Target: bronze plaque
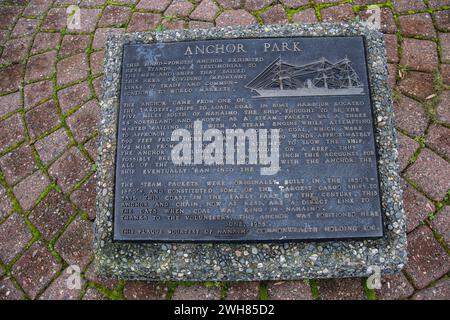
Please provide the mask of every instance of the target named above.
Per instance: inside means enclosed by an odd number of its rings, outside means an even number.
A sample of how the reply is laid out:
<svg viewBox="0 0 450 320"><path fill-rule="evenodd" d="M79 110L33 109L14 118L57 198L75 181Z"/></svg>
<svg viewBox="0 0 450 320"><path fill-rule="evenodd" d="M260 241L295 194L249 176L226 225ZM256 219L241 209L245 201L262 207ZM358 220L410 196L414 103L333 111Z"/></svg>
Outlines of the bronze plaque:
<svg viewBox="0 0 450 320"><path fill-rule="evenodd" d="M216 242L285 241L374 238L383 236L383 228L372 111L363 36L349 37L309 37L244 39L125 45L122 66L116 166L114 218L114 241L193 242Z"/></svg>

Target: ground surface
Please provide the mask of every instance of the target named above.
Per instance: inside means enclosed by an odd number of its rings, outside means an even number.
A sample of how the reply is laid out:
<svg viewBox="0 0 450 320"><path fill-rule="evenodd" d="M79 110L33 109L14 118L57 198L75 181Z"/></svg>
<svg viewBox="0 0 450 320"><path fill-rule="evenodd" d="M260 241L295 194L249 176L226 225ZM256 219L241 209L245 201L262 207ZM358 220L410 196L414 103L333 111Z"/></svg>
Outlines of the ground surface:
<svg viewBox="0 0 450 320"><path fill-rule="evenodd" d="M450 298L450 211L449 200L450 178L450 39L450 0L350 0L344 1L314 0L198 0L182 1L160 0L81 0L81 30L70 33L66 27L66 8L77 0L0 0L0 299L245 299L412 299ZM395 108L407 220L409 261L402 274L383 279L382 290L369 290L364 284L366 279L356 279L234 283L151 283L103 279L96 276L92 267L92 223L95 217L96 126L99 120L98 101L101 93L104 36L107 29L119 32L189 28L206 28L214 26L328 21L335 22L367 17L366 6L378 3L382 9L382 28L386 36L391 83L394 89ZM68 289L66 282L68 265L78 265L81 270L81 289Z"/></svg>

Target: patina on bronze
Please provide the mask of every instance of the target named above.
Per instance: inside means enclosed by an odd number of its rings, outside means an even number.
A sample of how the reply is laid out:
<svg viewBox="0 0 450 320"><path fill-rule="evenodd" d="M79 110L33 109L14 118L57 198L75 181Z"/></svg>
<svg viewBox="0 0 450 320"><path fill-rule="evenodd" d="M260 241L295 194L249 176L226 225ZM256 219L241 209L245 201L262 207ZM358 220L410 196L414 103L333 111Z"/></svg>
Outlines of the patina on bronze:
<svg viewBox="0 0 450 320"><path fill-rule="evenodd" d="M114 221L114 237L115 241L207 242L288 241L338 239L375 238L383 236L383 228L372 111L363 36L349 37L309 37L219 40L150 44L128 44L124 47L116 161ZM279 150L279 160L267 162L259 150L250 148L250 137L245 145L233 144L234 148L215 149L218 163L206 163L198 153L198 147L203 152L214 139L206 138L208 129L215 129L215 137L226 137L230 130L254 130L259 145L266 140L269 154ZM185 129L190 135L189 163L177 164L172 161L172 152L180 142L172 138L174 130ZM246 154L245 163L227 161L227 152L236 151L240 148ZM274 149L275 131L279 133L279 147ZM193 138L195 132L200 133L200 143Z"/></svg>

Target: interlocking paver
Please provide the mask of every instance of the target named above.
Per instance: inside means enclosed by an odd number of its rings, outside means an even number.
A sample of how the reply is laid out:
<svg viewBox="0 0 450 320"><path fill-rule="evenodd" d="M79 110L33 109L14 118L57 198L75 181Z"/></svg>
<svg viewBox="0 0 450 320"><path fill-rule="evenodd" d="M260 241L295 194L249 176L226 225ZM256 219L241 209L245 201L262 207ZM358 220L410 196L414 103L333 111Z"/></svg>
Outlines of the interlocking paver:
<svg viewBox="0 0 450 320"><path fill-rule="evenodd" d="M92 81L96 96L100 99L102 97L103 91L103 86L104 76L101 76L96 78Z"/></svg>
<svg viewBox="0 0 450 320"><path fill-rule="evenodd" d="M6 189L1 185L0 186L0 221L4 219L11 211L13 207L12 204L12 203L9 197Z"/></svg>
<svg viewBox="0 0 450 320"><path fill-rule="evenodd" d="M29 145L24 145L12 151L4 156L0 158L0 167L7 183L12 185L29 175L36 169L36 165L34 157L33 151Z"/></svg>
<svg viewBox="0 0 450 320"><path fill-rule="evenodd" d="M53 1L51 0L30 0L27 6L23 12L23 15L28 16L39 16L44 14L48 9L51 5Z"/></svg>
<svg viewBox="0 0 450 320"><path fill-rule="evenodd" d="M259 297L259 290L260 286L259 282L237 282L229 284L226 299L229 300L257 300Z"/></svg>
<svg viewBox="0 0 450 320"><path fill-rule="evenodd" d="M71 199L79 208L88 213L90 219L94 219L96 215L96 202L95 204L96 198L96 180L94 174L89 180L78 189L73 192L70 197Z"/></svg>
<svg viewBox="0 0 450 320"><path fill-rule="evenodd" d="M34 145L38 154L40 158L44 163L48 163L53 160L63 152L70 143L70 140L64 128L60 128L54 132L37 141L36 141Z"/></svg>
<svg viewBox="0 0 450 320"><path fill-rule="evenodd" d="M450 247L450 206L446 206L436 214L432 220L431 225L432 229L438 232L443 238L447 245L448 246Z"/></svg>
<svg viewBox="0 0 450 320"><path fill-rule="evenodd" d="M163 11L167 8L172 1L173 0L141 0L136 7L138 9L142 9L162 12Z"/></svg>
<svg viewBox="0 0 450 320"><path fill-rule="evenodd" d="M190 15L190 19L206 21L210 21L209 22L213 21L215 17L219 10L219 7L211 0L202 0L200 3L194 10Z"/></svg>
<svg viewBox="0 0 450 320"><path fill-rule="evenodd" d="M230 10L222 12L217 18L216 21L216 26L221 27L228 26L245 25L256 24L257 22L256 18L252 15L246 11L241 9L237 9L239 10Z"/></svg>
<svg viewBox="0 0 450 320"><path fill-rule="evenodd" d="M6 264L10 263L12 259L18 255L25 247L33 237L33 236L27 225L25 221L18 213L15 213L8 217L8 218L5 222L0 225L0 243L2 244L0 247L0 259Z"/></svg>
<svg viewBox="0 0 450 320"><path fill-rule="evenodd" d="M153 29L157 27L161 19L161 15L156 13L147 13L135 12L133 14L127 29L128 32L137 32L148 31Z"/></svg>
<svg viewBox="0 0 450 320"><path fill-rule="evenodd" d="M92 222L78 218L72 222L55 244L55 249L60 253L64 260L73 265L77 265L81 268L83 268L88 264L92 257L92 245L93 237Z"/></svg>
<svg viewBox="0 0 450 320"><path fill-rule="evenodd" d="M435 210L434 204L423 195L412 187L406 181L402 180L401 184L403 192L403 198L406 217L406 228L407 232L411 231L415 228L423 221L427 218L428 214Z"/></svg>
<svg viewBox="0 0 450 320"><path fill-rule="evenodd" d="M302 281L284 281L282 282L269 282L268 286L268 290L269 298L275 300L311 300L312 298L311 289L309 285Z"/></svg>
<svg viewBox="0 0 450 320"><path fill-rule="evenodd" d="M96 24L99 18L100 12L101 14L101 9L88 9L82 8L80 11L80 27L79 29L69 30L75 32L92 32L95 30Z"/></svg>
<svg viewBox="0 0 450 320"><path fill-rule="evenodd" d="M324 22L328 22L347 21L354 19L355 15L352 6L349 4L344 4L342 5L334 6L332 7L324 8L320 10L322 19Z"/></svg>
<svg viewBox="0 0 450 320"><path fill-rule="evenodd" d="M445 63L450 63L450 34L448 33L439 33L439 37L440 43L442 50L442 62Z"/></svg>
<svg viewBox="0 0 450 320"><path fill-rule="evenodd" d="M174 0L166 10L164 13L167 16L172 16L187 17L193 8L193 4L190 2L186 0Z"/></svg>
<svg viewBox="0 0 450 320"><path fill-rule="evenodd" d="M403 79L400 80L399 85L399 89L404 93L412 96L420 100L424 100L428 97L434 93L434 84L433 86L434 76L429 73L409 71Z"/></svg>
<svg viewBox="0 0 450 320"><path fill-rule="evenodd" d="M112 290L118 285L118 281L117 279L107 278L97 275L95 271L94 265L95 264L91 263L88 268L84 275L86 280L93 282L109 289Z"/></svg>
<svg viewBox="0 0 450 320"><path fill-rule="evenodd" d="M17 93L7 94L9 95L0 96L0 118L1 118L18 109L21 107L21 103L20 92L15 92Z"/></svg>
<svg viewBox="0 0 450 320"><path fill-rule="evenodd" d="M243 5L243 1L241 0L217 0L217 3L220 4L221 7L225 9L235 9L239 8Z"/></svg>
<svg viewBox="0 0 450 320"><path fill-rule="evenodd" d="M402 35L408 37L421 36L431 38L436 36L436 33L434 29L433 22L429 13L419 13L421 14L407 15L399 16L399 22Z"/></svg>
<svg viewBox="0 0 450 320"><path fill-rule="evenodd" d="M430 287L420 291L416 294L413 297L414 300L448 300L448 299L450 295L450 278L446 278L439 280L437 283Z"/></svg>
<svg viewBox="0 0 450 320"><path fill-rule="evenodd" d="M2 15L0 15L0 28L5 29L9 29L13 25L15 20L16 20L22 9L20 7L10 6L3 6L1 7L2 13Z"/></svg>
<svg viewBox="0 0 450 320"><path fill-rule="evenodd" d="M83 279L80 279L80 289L75 286L72 279L70 278L73 273L73 269L69 268L66 268L57 279L55 279L39 298L39 300L75 300L79 299L81 292L81 288L84 284ZM71 285L69 288L69 284Z"/></svg>
<svg viewBox="0 0 450 320"><path fill-rule="evenodd" d="M186 24L184 20L180 19L163 19L161 24L165 29L170 30L184 29Z"/></svg>
<svg viewBox="0 0 450 320"><path fill-rule="evenodd" d="M12 273L25 291L32 299L36 298L37 294L48 285L51 280L60 269L60 265L52 255L50 251L44 243L40 241L36 241L14 265L12 269Z"/></svg>
<svg viewBox="0 0 450 320"><path fill-rule="evenodd" d="M345 278L343 279L333 279L319 280L317 285L319 293L321 299L326 300L350 300L359 299L357 300L365 299L364 292L362 285L362 280L359 278Z"/></svg>
<svg viewBox="0 0 450 320"><path fill-rule="evenodd" d="M36 35L33 44L31 51L31 54L34 54L53 49L57 49L56 48L59 43L61 37L61 33L47 32L41 32Z"/></svg>
<svg viewBox="0 0 450 320"><path fill-rule="evenodd" d="M246 9L249 11L254 11L259 10L269 5L274 1L270 0L245 0L244 7Z"/></svg>
<svg viewBox="0 0 450 320"><path fill-rule="evenodd" d="M181 285L176 288L173 296L173 300L220 300L220 289L216 287L209 287L200 285L185 286Z"/></svg>
<svg viewBox="0 0 450 320"><path fill-rule="evenodd" d="M15 38L16 37L22 37L24 36L33 34L37 29L40 20L34 19L20 18L17 22L15 26L11 35L11 37Z"/></svg>
<svg viewBox="0 0 450 320"><path fill-rule="evenodd" d="M90 56L90 63L92 74L98 74L103 72L104 56L104 51L99 51L92 53Z"/></svg>
<svg viewBox="0 0 450 320"><path fill-rule="evenodd" d="M402 44L403 52L401 60L401 64L410 68L418 71L429 72L434 72L438 65L437 47L435 42L426 40L408 39L404 39Z"/></svg>
<svg viewBox="0 0 450 320"><path fill-rule="evenodd" d="M124 297L128 300L162 300L166 299L167 287L163 284L153 282L133 281L128 281L124 288Z"/></svg>
<svg viewBox="0 0 450 320"><path fill-rule="evenodd" d="M424 288L433 281L438 279L450 270L450 259L445 251L435 239L431 230L426 226L421 226L408 235L408 262L405 268L405 270L411 278L415 286L420 289Z"/></svg>
<svg viewBox="0 0 450 320"><path fill-rule="evenodd" d="M4 92L15 91L19 88L19 85L22 79L23 64L16 64L2 69L0 69L0 92Z"/></svg>
<svg viewBox="0 0 450 320"><path fill-rule="evenodd" d="M29 133L31 138L34 139L49 131L60 124L58 110L54 100L50 100L32 109L26 113L25 117Z"/></svg>
<svg viewBox="0 0 450 320"><path fill-rule="evenodd" d="M19 289L17 289L13 282L10 279L6 278L0 281L0 300L18 300L22 299L22 294Z"/></svg>
<svg viewBox="0 0 450 320"><path fill-rule="evenodd" d="M388 63L397 63L399 59L398 56L398 49L397 36L393 34L385 34L384 37L387 54L387 57Z"/></svg>
<svg viewBox="0 0 450 320"><path fill-rule="evenodd" d="M84 176L89 172L90 168L90 164L83 154L75 147L73 147L65 152L62 157L57 160L50 166L49 171L50 176L56 179L57 184L61 187L64 192L67 192L73 188L75 184L81 181Z"/></svg>
<svg viewBox="0 0 450 320"><path fill-rule="evenodd" d="M57 65L57 79L58 85L64 85L83 79L87 77L89 68L85 52L80 54L74 55L59 61Z"/></svg>
<svg viewBox="0 0 450 320"><path fill-rule="evenodd" d="M398 274L391 276L386 276L382 277L381 282L381 289L375 290L377 299L384 300L394 300L407 298L413 294L414 290L413 286L409 283L407 279L402 272Z"/></svg>
<svg viewBox="0 0 450 320"><path fill-rule="evenodd" d="M448 107L450 104L450 91L445 91L441 94L440 99L440 101L436 109L437 116L439 121L446 122L444 123L450 124L450 108Z"/></svg>
<svg viewBox="0 0 450 320"><path fill-rule="evenodd" d="M286 13L282 5L276 5L265 11L261 13L261 17L264 23L267 24L284 24L288 23L288 18Z"/></svg>
<svg viewBox="0 0 450 320"><path fill-rule="evenodd" d="M41 233L46 240L50 240L64 225L73 214L76 208L68 201L64 197L61 193L54 190L51 190L39 203L36 207L31 210L29 217L30 220L33 224Z"/></svg>
<svg viewBox="0 0 450 320"><path fill-rule="evenodd" d="M429 127L428 134L426 141L427 145L442 155L450 158L450 129L439 125L435 124Z"/></svg>
<svg viewBox="0 0 450 320"><path fill-rule="evenodd" d="M288 7L291 8L298 8L302 6L307 5L311 2L307 0L281 0L279 1Z"/></svg>
<svg viewBox="0 0 450 320"><path fill-rule="evenodd" d="M435 200L441 200L446 194L448 189L450 189L450 179L447 178L450 176L450 164L442 158L428 149L424 149L419 155L418 159L416 161L407 171L405 175L407 178L413 180L426 193Z"/></svg>
<svg viewBox="0 0 450 320"><path fill-rule="evenodd" d="M296 23L316 23L317 21L317 19L315 11L313 8L309 8L311 9L306 9L298 12L293 15L292 17L292 21Z"/></svg>
<svg viewBox="0 0 450 320"><path fill-rule="evenodd" d="M407 166L408 165L411 158L415 152L420 146L418 142L399 132L398 131L397 138L397 145L399 154L400 170L403 171Z"/></svg>
<svg viewBox="0 0 450 320"><path fill-rule="evenodd" d="M189 29L205 29L214 27L214 25L212 22L200 21L190 20L189 23Z"/></svg>
<svg viewBox="0 0 450 320"><path fill-rule="evenodd" d="M392 0L392 2L396 11L399 12L411 11L420 10L424 10L427 8L422 0Z"/></svg>
<svg viewBox="0 0 450 320"><path fill-rule="evenodd" d="M83 297L82 300L107 300L100 292L95 289L91 287L89 287Z"/></svg>
<svg viewBox="0 0 450 320"><path fill-rule="evenodd" d="M21 206L24 210L30 210L42 193L49 184L50 182L48 178L39 171L36 171L35 173L18 183L13 189L14 194L19 202Z"/></svg>
<svg viewBox="0 0 450 320"><path fill-rule="evenodd" d="M42 29L47 30L59 30L64 29L67 25L67 16L66 9L64 8L51 8L48 12L43 24Z"/></svg>
<svg viewBox="0 0 450 320"><path fill-rule="evenodd" d="M58 91L58 98L60 107L63 113L65 113L72 109L81 105L88 100L91 95L91 92L88 83L85 81Z"/></svg>
<svg viewBox="0 0 450 320"><path fill-rule="evenodd" d="M95 32L93 41L92 46L93 49L104 49L105 47L106 35L107 37L108 32L115 33L121 33L125 31L121 28L98 28Z"/></svg>
<svg viewBox="0 0 450 320"><path fill-rule="evenodd" d="M88 152L92 159L96 160L98 152L97 153L98 147L98 138L96 137L94 137L84 144L84 146Z"/></svg>
<svg viewBox="0 0 450 320"><path fill-rule="evenodd" d="M29 84L24 87L24 108L29 109L48 99L52 97L53 91L53 84L51 80L45 80Z"/></svg>
<svg viewBox="0 0 450 320"><path fill-rule="evenodd" d="M131 13L131 8L122 6L118 6L108 5L103 12L99 22L98 25L102 27L105 26L124 24L127 22L129 17Z"/></svg>
<svg viewBox="0 0 450 320"><path fill-rule="evenodd" d="M0 152L4 151L16 144L24 140L25 136L24 134L24 130L20 114L17 113L5 120L0 122Z"/></svg>
<svg viewBox="0 0 450 320"><path fill-rule="evenodd" d="M381 8L381 21L380 30L381 32L390 34L394 33L397 31L397 27L395 21L394 16L392 12L389 8ZM358 13L358 15L361 20L365 21L374 13L369 10L363 10Z"/></svg>
<svg viewBox="0 0 450 320"><path fill-rule="evenodd" d="M30 35L26 37L20 38L10 40L5 43L4 48L0 60L0 64L8 64L21 62L27 55L32 39Z"/></svg>
<svg viewBox="0 0 450 320"><path fill-rule="evenodd" d="M394 109L396 122L396 126L402 130L413 136L417 136L423 134L428 124L428 119L424 107L418 102L412 99L402 95L399 100L394 103Z"/></svg>
<svg viewBox="0 0 450 320"><path fill-rule="evenodd" d="M90 36L86 35L74 35L68 34L64 36L59 53L60 57L63 58L73 55L78 53L85 52L89 45L90 40Z"/></svg>
<svg viewBox="0 0 450 320"><path fill-rule="evenodd" d="M77 142L84 142L93 132L97 127L100 117L100 109L98 104L96 100L91 100L66 119L66 121L73 134L73 135Z"/></svg>
<svg viewBox="0 0 450 320"><path fill-rule="evenodd" d="M445 10L441 11L435 12L432 14L434 16L436 23L436 24L439 29L440 30L445 31L449 31L450 29L450 10Z"/></svg>
<svg viewBox="0 0 450 320"><path fill-rule="evenodd" d="M34 81L50 77L52 74L53 69L52 69L56 59L56 51L51 51L33 56L28 60L25 76L25 81Z"/></svg>

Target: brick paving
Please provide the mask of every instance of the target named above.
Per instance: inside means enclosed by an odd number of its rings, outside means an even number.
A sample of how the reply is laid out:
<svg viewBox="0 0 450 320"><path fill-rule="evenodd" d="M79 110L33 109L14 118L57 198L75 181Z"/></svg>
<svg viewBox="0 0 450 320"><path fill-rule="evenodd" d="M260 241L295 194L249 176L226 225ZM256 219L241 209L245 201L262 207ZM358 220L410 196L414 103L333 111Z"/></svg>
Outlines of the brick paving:
<svg viewBox="0 0 450 320"><path fill-rule="evenodd" d="M0 3L0 299L298 299L450 299L449 285L450 145L450 33L450 7L448 1L397 0L385 1L348 0L344 1L316 0L136 0L125 1L81 0L81 30L68 30L66 23L66 11L69 1L47 0L5 1ZM366 289L363 284L364 279L337 279L329 280L233 283L167 283L131 281L120 281L98 277L92 265L92 223L95 218L95 168L99 115L98 103L102 92L104 42L107 31L122 32L251 24L336 22L367 18L366 5L378 2L382 8L382 31L386 34L390 79L393 91L407 222L409 262L400 275L383 278L381 290ZM72 263L81 267L81 289L67 288L68 269Z"/></svg>

